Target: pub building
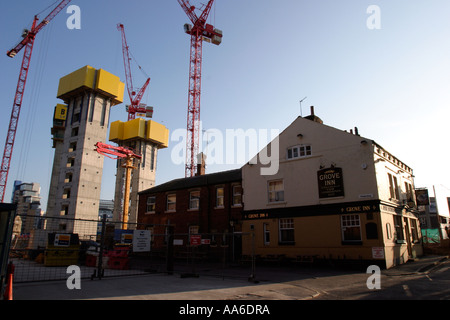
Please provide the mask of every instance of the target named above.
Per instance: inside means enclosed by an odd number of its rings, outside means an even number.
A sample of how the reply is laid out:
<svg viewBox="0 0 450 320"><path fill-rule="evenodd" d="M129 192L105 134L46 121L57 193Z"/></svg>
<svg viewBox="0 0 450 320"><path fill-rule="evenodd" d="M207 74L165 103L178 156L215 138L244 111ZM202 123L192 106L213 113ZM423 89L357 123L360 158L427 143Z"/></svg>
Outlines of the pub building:
<svg viewBox="0 0 450 320"><path fill-rule="evenodd" d="M417 208L414 193L413 170L374 141L360 136L357 128L348 132L325 125L321 119L313 114L315 109L311 106L311 115L297 118L273 141L262 150L248 163L242 167L242 180L244 208L242 226L243 233L254 233L254 243L246 240L243 244L243 254L266 260L324 261L372 264L385 268L391 268L423 254ZM260 170L268 166L258 160L261 154L266 155L279 151L278 170L273 175L266 175Z"/></svg>

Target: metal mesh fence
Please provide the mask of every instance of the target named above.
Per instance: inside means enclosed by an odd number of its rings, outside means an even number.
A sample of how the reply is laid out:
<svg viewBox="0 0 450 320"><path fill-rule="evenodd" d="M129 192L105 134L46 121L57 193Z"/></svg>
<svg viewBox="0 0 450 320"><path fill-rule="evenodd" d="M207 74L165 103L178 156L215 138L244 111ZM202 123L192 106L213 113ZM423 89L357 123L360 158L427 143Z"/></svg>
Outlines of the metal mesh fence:
<svg viewBox="0 0 450 320"><path fill-rule="evenodd" d="M174 234L172 225L146 225L129 223L124 229L121 222L107 220L105 216L98 220L40 217L35 225L38 227L25 234L14 234L12 239L9 260L15 265L14 282L22 282L64 280L68 278L68 266L76 265L80 267L81 277L85 279L100 279L105 277L135 275L153 273L177 273L184 277L204 274L216 276L237 276L248 277L252 275L254 270L254 259L250 256L242 256L242 246L244 242L251 243L252 239L251 234L235 233L186 234ZM15 219L35 219L34 216L22 216Z"/></svg>

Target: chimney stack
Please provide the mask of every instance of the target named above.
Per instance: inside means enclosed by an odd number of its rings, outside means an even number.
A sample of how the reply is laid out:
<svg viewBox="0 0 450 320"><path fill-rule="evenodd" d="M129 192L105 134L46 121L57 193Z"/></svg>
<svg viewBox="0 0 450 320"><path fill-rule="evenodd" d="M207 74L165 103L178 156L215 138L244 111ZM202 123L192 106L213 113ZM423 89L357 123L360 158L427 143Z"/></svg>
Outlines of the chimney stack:
<svg viewBox="0 0 450 320"><path fill-rule="evenodd" d="M206 167L206 155L203 153L199 153L197 156L197 169L196 176L205 175Z"/></svg>
<svg viewBox="0 0 450 320"><path fill-rule="evenodd" d="M318 123L323 124L323 122L319 117L315 116L314 111L314 106L312 106L310 107L311 113L311 115L304 117L304 118Z"/></svg>

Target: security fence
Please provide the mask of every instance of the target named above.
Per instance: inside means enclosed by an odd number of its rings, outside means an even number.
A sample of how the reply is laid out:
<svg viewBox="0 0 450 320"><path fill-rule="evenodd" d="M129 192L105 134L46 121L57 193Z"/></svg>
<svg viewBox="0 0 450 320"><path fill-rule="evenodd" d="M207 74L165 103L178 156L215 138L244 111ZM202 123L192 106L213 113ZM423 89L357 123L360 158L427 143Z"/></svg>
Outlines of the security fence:
<svg viewBox="0 0 450 320"><path fill-rule="evenodd" d="M16 224L29 224L32 219L35 226L29 233L13 233L9 259L15 266L14 283L38 281L63 280L69 278L68 266L78 265L83 279L100 279L105 277L135 275L157 273L179 274L183 277L196 276L203 274L218 276L229 276L250 277L254 274L255 256L242 256L242 244L253 242L251 234L237 233L173 234L174 227L170 225L149 225L129 223L124 227L121 222L111 221L104 216L98 220L74 219L63 217L16 216Z"/></svg>

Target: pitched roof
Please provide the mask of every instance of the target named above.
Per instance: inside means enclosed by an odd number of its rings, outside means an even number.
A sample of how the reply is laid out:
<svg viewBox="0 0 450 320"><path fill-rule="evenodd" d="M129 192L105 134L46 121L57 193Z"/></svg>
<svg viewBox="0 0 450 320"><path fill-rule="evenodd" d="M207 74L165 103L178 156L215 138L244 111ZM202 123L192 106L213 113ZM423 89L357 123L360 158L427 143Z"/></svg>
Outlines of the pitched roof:
<svg viewBox="0 0 450 320"><path fill-rule="evenodd" d="M175 179L157 186L139 192L139 194L148 194L185 189L217 184L233 182L242 180L241 169L235 169L233 170L225 171L203 175L185 178Z"/></svg>

